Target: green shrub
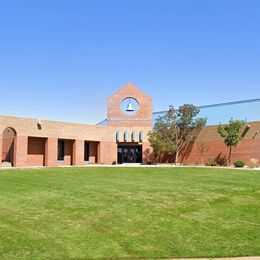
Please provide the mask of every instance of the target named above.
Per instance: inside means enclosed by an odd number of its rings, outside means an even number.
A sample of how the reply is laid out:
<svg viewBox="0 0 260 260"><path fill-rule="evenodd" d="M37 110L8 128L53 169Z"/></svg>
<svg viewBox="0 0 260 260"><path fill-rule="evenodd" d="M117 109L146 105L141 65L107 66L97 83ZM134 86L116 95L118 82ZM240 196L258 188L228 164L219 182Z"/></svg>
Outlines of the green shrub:
<svg viewBox="0 0 260 260"><path fill-rule="evenodd" d="M213 161L208 161L210 162L206 165L209 166L218 166L218 164L216 160L211 160Z"/></svg>
<svg viewBox="0 0 260 260"><path fill-rule="evenodd" d="M238 167L241 168L245 166L245 162L240 160L236 160L238 161L235 161L234 165L236 166L234 167Z"/></svg>

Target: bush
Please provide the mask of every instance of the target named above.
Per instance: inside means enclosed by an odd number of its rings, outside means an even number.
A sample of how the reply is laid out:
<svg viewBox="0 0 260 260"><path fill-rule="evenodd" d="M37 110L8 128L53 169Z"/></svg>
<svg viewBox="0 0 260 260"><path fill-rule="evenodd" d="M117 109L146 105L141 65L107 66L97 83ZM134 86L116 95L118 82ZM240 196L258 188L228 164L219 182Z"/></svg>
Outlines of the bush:
<svg viewBox="0 0 260 260"><path fill-rule="evenodd" d="M236 160L238 161L234 161L236 162L234 163L235 167L241 168L245 166L245 162L240 160Z"/></svg>
<svg viewBox="0 0 260 260"><path fill-rule="evenodd" d="M251 158L250 161L249 166L252 168L257 168L259 165L259 160L255 158Z"/></svg>
<svg viewBox="0 0 260 260"><path fill-rule="evenodd" d="M213 160L214 161L208 161L210 162L206 165L209 166L218 166L218 165L217 161Z"/></svg>
<svg viewBox="0 0 260 260"><path fill-rule="evenodd" d="M216 165L223 166L227 166L228 164L226 156L222 156L221 153L219 154L218 155L213 161L214 161L218 164ZM214 166L216 166L215 164Z"/></svg>

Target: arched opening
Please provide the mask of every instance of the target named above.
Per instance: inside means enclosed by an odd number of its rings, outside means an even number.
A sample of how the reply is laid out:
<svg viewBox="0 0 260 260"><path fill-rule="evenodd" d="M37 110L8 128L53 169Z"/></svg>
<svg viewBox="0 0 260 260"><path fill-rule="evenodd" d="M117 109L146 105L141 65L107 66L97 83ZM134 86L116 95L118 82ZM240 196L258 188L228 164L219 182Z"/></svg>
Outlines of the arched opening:
<svg viewBox="0 0 260 260"><path fill-rule="evenodd" d="M2 135L2 163L10 166L14 166L15 148L16 131L12 128L10 127L8 127L4 129Z"/></svg>

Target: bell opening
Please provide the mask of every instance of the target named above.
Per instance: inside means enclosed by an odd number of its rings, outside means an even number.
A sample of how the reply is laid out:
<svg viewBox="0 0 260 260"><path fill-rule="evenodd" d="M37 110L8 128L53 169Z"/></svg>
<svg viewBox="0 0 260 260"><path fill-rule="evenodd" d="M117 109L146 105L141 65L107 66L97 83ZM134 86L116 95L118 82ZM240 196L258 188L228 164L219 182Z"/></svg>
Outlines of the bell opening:
<svg viewBox="0 0 260 260"><path fill-rule="evenodd" d="M134 109L130 101L129 103L126 110L127 112L131 112L135 110Z"/></svg>

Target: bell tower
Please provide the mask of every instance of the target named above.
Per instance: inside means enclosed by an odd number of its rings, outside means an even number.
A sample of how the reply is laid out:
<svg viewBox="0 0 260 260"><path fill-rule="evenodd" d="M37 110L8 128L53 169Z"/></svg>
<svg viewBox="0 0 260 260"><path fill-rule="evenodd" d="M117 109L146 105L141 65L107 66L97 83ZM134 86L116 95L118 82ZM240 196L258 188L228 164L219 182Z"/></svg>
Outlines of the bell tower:
<svg viewBox="0 0 260 260"><path fill-rule="evenodd" d="M130 127L134 126L147 127L152 127L152 98L141 90L129 82L128 84L119 90L108 98L107 113L107 126Z"/></svg>

